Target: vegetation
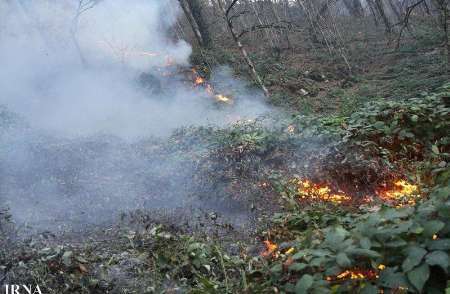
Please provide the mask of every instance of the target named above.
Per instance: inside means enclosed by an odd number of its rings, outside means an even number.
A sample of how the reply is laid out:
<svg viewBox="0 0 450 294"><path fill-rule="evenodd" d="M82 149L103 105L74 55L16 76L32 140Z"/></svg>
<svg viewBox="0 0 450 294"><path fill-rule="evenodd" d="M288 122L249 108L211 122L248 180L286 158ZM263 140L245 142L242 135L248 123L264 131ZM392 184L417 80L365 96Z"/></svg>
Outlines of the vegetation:
<svg viewBox="0 0 450 294"><path fill-rule="evenodd" d="M404 201L403 197L412 197L409 192L389 201L374 198L365 202L348 187L352 205L324 198L306 202L301 196L314 196L311 191L301 190L284 165L271 166L270 172L258 174L268 176L267 188L271 189L282 202L284 209L268 216L268 227L259 229L260 242L256 243L245 239L237 243L234 238L219 237L220 223L213 229L218 235L199 231L193 232L156 221L149 221L144 229L134 230L125 225L109 233L99 232L106 240L85 241L78 245L50 245L43 239L33 239L10 251L2 251L1 260L5 272L21 276L27 281L35 281L54 293L94 292L154 293L164 290L197 293L275 292L298 293L334 293L347 292L378 293L378 288L386 291L440 293L446 289L450 250L449 191L450 171L446 163L449 156L449 109L444 102L450 91L448 84L435 93L402 101L373 101L348 117L295 116L289 119L276 119L278 127L265 127L262 122L238 124L228 129L208 129L200 128L181 131L173 136L184 142L200 141L221 153L220 158L213 155L206 161L231 161L223 170L231 169L245 179L251 175L249 166L265 160L276 152L287 153L309 137L332 137L335 150L353 148L370 161L378 157L390 171L369 185L375 185L401 175L408 175L419 187L413 201ZM339 173L346 173L345 168L353 169L352 164L365 158L348 158L349 164L341 163ZM181 151L188 146L180 143ZM142 222L144 213L141 217L133 216ZM352 174L357 179L361 174Z"/></svg>
<svg viewBox="0 0 450 294"><path fill-rule="evenodd" d="M173 31L194 45L191 61L195 78L201 78L200 87L205 86L218 67L229 66L236 77L250 80L248 87L262 89L271 112L265 116L247 120L238 120L227 126L188 126L178 129L167 138L152 138L133 143L133 151L145 153L150 159L173 159L179 166L167 170L168 178L178 175L176 169L194 169L189 180L195 188L191 196L204 205L200 211L187 206L182 211L128 210L114 222L81 231L43 232L22 237L7 207L0 206L0 284L19 281L23 284L38 284L49 293L450 293L450 102L448 24L448 0L395 2L390 0L344 1L225 1L179 0L184 16ZM0 133L23 120L0 106ZM162 180L154 185L171 186ZM231 103L217 107L234 107Z"/></svg>

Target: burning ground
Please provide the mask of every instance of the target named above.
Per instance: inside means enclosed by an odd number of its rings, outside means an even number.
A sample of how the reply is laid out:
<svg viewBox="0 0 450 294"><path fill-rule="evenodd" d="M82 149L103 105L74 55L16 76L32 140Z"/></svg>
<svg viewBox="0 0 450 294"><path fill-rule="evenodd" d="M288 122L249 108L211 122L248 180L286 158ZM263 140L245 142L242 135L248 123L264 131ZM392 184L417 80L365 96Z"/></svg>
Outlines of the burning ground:
<svg viewBox="0 0 450 294"><path fill-rule="evenodd" d="M293 114L268 106L261 94L233 76L229 69L189 65L190 46L166 33L175 23L178 10L172 1L133 1L136 9L122 10L129 1L103 1L75 19L77 33L74 37L74 7L63 1L49 5L20 2L0 2L0 54L3 65L0 72L0 284L38 284L49 293L240 293L421 292L445 290L449 263L449 130L448 83L433 93L416 94L417 98L400 101L374 100L349 116Z"/></svg>
<svg viewBox="0 0 450 294"><path fill-rule="evenodd" d="M55 202L33 203L35 210L53 208L46 215L56 219L42 219L42 214L21 214L36 219L33 234L11 221L25 202L2 212L3 251L1 257L4 283L19 278L30 283L37 281L51 292L121 293L126 292L268 292L275 291L298 292L315 287L325 294L333 288L345 291L380 289L417 292L424 287L443 288L447 267L448 241L448 168L444 165L448 151L448 110L441 98L448 94L448 85L438 93L404 102L368 105L350 117L337 118L305 117L270 117L238 122L228 127L195 127L178 129L169 138L140 140L131 143L116 137L100 136L72 139L51 138L29 140L22 150L2 150L21 157L23 152L29 153L27 160L35 163L25 170L14 165L17 158L9 156L2 168L3 198L8 190L27 198L29 203L37 199L28 194L52 186L60 198ZM4 111L3 140L12 130L27 129L16 116ZM394 125L399 129L389 133L376 122L381 120L387 125ZM422 284L417 276L417 271L434 278ZM66 216L65 227L56 222L60 215ZM38 162L45 162L43 170Z"/></svg>

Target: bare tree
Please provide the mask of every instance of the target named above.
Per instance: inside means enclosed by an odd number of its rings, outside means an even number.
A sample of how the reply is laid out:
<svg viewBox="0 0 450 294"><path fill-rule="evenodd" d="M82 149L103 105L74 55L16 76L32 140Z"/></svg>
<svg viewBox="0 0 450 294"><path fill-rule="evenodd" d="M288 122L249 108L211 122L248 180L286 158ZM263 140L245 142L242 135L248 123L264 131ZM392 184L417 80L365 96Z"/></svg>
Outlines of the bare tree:
<svg viewBox="0 0 450 294"><path fill-rule="evenodd" d="M267 98L270 95L268 90L265 86L261 78L257 72L254 64L250 58L244 46L243 46L233 25L233 18L236 18L231 13L238 0L233 0L226 8L221 0L217 0L219 6L223 13L224 18L230 33L244 60L248 66L251 74L264 93Z"/></svg>
<svg viewBox="0 0 450 294"><path fill-rule="evenodd" d="M70 31L72 40L79 56L82 65L86 67L88 64L86 58L85 58L79 43L78 38L78 31L79 21L82 14L96 6L102 0L77 0L77 7L75 15L72 21L72 25Z"/></svg>

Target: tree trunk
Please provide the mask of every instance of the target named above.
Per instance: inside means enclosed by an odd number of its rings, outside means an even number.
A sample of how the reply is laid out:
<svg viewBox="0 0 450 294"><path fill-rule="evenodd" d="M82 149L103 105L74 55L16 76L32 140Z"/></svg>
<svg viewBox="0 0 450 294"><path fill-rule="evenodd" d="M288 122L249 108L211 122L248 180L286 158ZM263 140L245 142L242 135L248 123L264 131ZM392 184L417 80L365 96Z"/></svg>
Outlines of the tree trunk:
<svg viewBox="0 0 450 294"><path fill-rule="evenodd" d="M230 7L226 9L220 0L218 0L219 6L223 13L227 26L232 37L236 45L240 51L244 60L248 66L251 74L262 90L265 96L268 97L270 96L268 89L265 86L261 78L257 72L253 62L249 57L246 50L240 41L235 30L233 26L232 20L228 15L232 7L237 1L233 0L233 1Z"/></svg>
<svg viewBox="0 0 450 294"><path fill-rule="evenodd" d="M191 12L190 8L186 2L185 1L187 0L179 0L180 5L185 15L185 16L189 23L196 39L199 45L199 46L204 47L204 44L203 37L199 29L198 25L193 16Z"/></svg>
<svg viewBox="0 0 450 294"><path fill-rule="evenodd" d="M391 34L392 32L392 27L388 17L385 11L383 1L381 0L375 0L376 7L380 16L385 26L386 33Z"/></svg>
<svg viewBox="0 0 450 294"><path fill-rule="evenodd" d="M199 30L202 38L203 44L202 44L204 48L212 48L212 39L211 39L209 30L207 22L203 14L203 10L202 5L199 0L186 0L192 14L193 18L197 24Z"/></svg>

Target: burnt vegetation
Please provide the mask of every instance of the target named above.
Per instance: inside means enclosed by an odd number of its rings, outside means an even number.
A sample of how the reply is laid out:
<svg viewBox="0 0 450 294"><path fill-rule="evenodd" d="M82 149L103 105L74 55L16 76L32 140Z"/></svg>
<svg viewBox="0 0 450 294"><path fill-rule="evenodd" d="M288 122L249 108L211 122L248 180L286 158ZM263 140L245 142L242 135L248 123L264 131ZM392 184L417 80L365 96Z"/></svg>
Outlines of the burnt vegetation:
<svg viewBox="0 0 450 294"><path fill-rule="evenodd" d="M192 48L188 66L168 55L111 45L122 61L134 56L164 60L136 73L131 85L149 101L158 101L157 110L172 109L160 116L184 117L180 108L188 107L186 101L179 105L178 90L186 86L185 96L195 95L194 106L208 104L188 121L163 128L148 126L159 131L131 139L106 132L66 137L36 129L26 116L11 110L5 97L0 104L0 173L0 285L13 284L38 285L48 293L448 293L450 289L450 86L449 0L177 0L166 5L179 12L165 34L172 40L185 40ZM104 1L74 1L77 7L70 34L83 70L93 68L92 60L79 42L76 28L90 10L99 9ZM207 113L221 118L217 125L201 118ZM27 211L17 213L17 205ZM251 110L258 107L268 111Z"/></svg>

